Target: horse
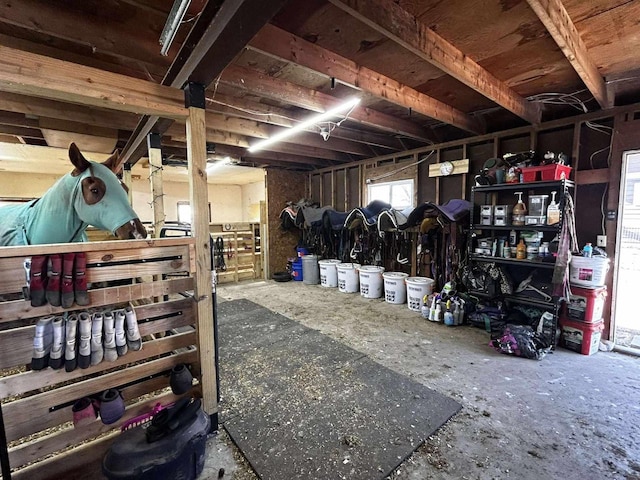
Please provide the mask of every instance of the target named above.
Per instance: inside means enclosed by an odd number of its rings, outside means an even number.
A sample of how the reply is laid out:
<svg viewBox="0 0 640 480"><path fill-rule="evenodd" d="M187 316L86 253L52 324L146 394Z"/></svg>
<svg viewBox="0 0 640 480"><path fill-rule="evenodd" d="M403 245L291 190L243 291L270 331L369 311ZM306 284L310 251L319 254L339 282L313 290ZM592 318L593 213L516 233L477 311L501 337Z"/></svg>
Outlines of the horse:
<svg viewBox="0 0 640 480"><path fill-rule="evenodd" d="M85 230L90 225L111 232L120 239L146 238L147 232L129 203L124 186L117 177L119 151L114 153L103 163L91 162L85 158L74 142L69 147L69 158L74 170L59 179L42 197L23 204L0 207L0 246L29 245L79 242L87 240Z"/></svg>

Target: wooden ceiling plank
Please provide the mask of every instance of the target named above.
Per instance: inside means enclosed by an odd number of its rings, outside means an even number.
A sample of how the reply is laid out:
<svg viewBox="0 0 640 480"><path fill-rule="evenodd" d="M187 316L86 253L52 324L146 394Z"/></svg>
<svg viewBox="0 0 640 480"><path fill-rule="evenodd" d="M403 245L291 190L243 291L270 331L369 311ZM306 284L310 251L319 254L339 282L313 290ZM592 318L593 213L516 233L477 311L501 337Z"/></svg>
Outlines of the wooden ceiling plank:
<svg viewBox="0 0 640 480"><path fill-rule="evenodd" d="M280 101L289 103L296 106L317 112L323 112L342 103L342 100L315 90L278 79L257 70L230 64L222 74L220 81L236 88ZM431 141L426 130L412 122L401 119L364 107L356 107L350 115L348 119L367 125L391 132L398 135L402 135L425 142Z"/></svg>
<svg viewBox="0 0 640 480"><path fill-rule="evenodd" d="M294 63L325 75L349 86L354 87L398 105L475 134L485 133L485 129L477 119L432 97L424 94L387 76L360 65L349 59L325 49L268 23L252 40L249 45L250 49Z"/></svg>
<svg viewBox="0 0 640 480"><path fill-rule="evenodd" d="M23 138L42 139L44 138L42 133L39 129L19 126L7 125L0 125L0 134L12 135Z"/></svg>
<svg viewBox="0 0 640 480"><path fill-rule="evenodd" d="M4 59L0 65L0 91L27 95L135 113L155 115L168 118L186 118L187 112L184 106L184 95L181 90L156 84L151 82L51 58L0 46L0 58Z"/></svg>
<svg viewBox="0 0 640 480"><path fill-rule="evenodd" d="M585 45L576 27L564 6L560 0L527 0L527 2L551 35L596 100L604 110L613 106L613 99L609 97L605 83Z"/></svg>
<svg viewBox="0 0 640 480"><path fill-rule="evenodd" d="M306 121L306 115L295 113L285 109L246 99L217 93L207 97L207 110L227 115L250 119L281 127L290 128L298 122ZM331 136L372 146L395 150L399 150L401 146L393 137L387 135L339 128L333 131ZM315 131L313 128L306 131Z"/></svg>
<svg viewBox="0 0 640 480"><path fill-rule="evenodd" d="M392 0L328 0L335 6L348 13L372 28L463 83L518 116L533 124L539 124L541 117L540 105L529 102L450 43L428 27L424 22L405 10Z"/></svg>

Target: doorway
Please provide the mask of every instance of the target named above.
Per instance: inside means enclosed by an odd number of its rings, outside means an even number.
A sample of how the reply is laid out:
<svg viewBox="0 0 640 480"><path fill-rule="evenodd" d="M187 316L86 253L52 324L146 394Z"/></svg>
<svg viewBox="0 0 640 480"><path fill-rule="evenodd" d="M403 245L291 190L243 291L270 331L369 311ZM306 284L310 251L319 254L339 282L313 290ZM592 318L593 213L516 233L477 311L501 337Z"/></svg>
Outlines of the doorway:
<svg viewBox="0 0 640 480"><path fill-rule="evenodd" d="M623 157L620 193L619 216L616 247L616 262L614 276L615 307L614 340L617 345L637 349L640 353L640 318L637 314L638 306L634 297L637 293L637 282L640 277L640 150L625 151Z"/></svg>

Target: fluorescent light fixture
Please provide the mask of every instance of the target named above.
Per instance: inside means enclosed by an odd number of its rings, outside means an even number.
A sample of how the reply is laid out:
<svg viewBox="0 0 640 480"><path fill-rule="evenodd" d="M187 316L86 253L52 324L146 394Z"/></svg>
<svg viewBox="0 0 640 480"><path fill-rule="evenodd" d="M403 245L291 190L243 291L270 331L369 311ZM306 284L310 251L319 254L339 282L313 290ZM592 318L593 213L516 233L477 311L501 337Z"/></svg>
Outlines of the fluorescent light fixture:
<svg viewBox="0 0 640 480"><path fill-rule="evenodd" d="M169 50L186 12L190 4L191 0L175 0L164 27L159 40L161 47L161 55L167 56Z"/></svg>
<svg viewBox="0 0 640 480"><path fill-rule="evenodd" d="M351 109L355 107L360 102L360 98L353 98L323 113L313 117L273 136L257 143L248 148L248 152L255 152L264 148L267 146L289 137L300 131L312 126L320 122L327 120L343 111Z"/></svg>

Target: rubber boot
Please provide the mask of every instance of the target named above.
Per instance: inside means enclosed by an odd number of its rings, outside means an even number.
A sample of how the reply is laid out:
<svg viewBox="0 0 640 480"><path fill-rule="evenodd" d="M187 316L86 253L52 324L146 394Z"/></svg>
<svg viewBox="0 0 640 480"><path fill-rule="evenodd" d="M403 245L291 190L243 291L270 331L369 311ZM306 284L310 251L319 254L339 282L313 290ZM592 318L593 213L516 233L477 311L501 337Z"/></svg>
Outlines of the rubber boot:
<svg viewBox="0 0 640 480"><path fill-rule="evenodd" d="M71 314L67 319L66 324L66 332L65 369L68 372L75 370L77 366L77 346L76 339L78 327L78 319L75 314Z"/></svg>
<svg viewBox="0 0 640 480"><path fill-rule="evenodd" d="M52 322L53 332L53 342L50 355L49 366L54 369L59 369L63 367L65 356L65 322L62 316L56 316Z"/></svg>
<svg viewBox="0 0 640 480"><path fill-rule="evenodd" d="M99 312L93 313L91 335L91 365L98 365L104 359L104 349L102 344L103 332L103 314Z"/></svg>
<svg viewBox="0 0 640 480"><path fill-rule="evenodd" d="M112 311L105 311L103 315L104 329L104 359L107 361L112 362L116 361L118 357L115 338L115 319Z"/></svg>
<svg viewBox="0 0 640 480"><path fill-rule="evenodd" d="M73 415L73 419L74 429L91 423L97 419L97 413L94 404L90 398L85 397L75 402L72 408Z"/></svg>
<svg viewBox="0 0 640 480"><path fill-rule="evenodd" d="M107 425L113 424L121 418L125 412L125 404L120 392L116 389L109 389L100 394L100 414L102 422Z"/></svg>
<svg viewBox="0 0 640 480"><path fill-rule="evenodd" d="M83 306L90 305L89 296L87 290L86 263L86 254L83 252L75 254L74 281L74 292L76 305Z"/></svg>
<svg viewBox="0 0 640 480"><path fill-rule="evenodd" d="M61 295L60 290L61 286L62 260L61 256L58 254L49 255L48 268L48 276L46 290L46 298L49 304L56 307L61 306Z"/></svg>
<svg viewBox="0 0 640 480"><path fill-rule="evenodd" d="M32 256L31 261L29 287L31 303L31 307L38 307L46 304L45 288L46 284L47 256Z"/></svg>
<svg viewBox="0 0 640 480"><path fill-rule="evenodd" d="M73 270L75 253L65 253L63 256L63 273L61 283L61 303L63 308L69 308L73 305L74 299Z"/></svg>
<svg viewBox="0 0 640 480"><path fill-rule="evenodd" d="M142 346L142 341L139 330L137 318L135 311L132 305L130 303L125 309L126 331L127 344L129 349L133 351L137 351L141 350Z"/></svg>
<svg viewBox="0 0 640 480"><path fill-rule="evenodd" d="M79 319L79 323L78 362L78 366L83 369L90 367L91 348L92 326L91 316L86 312L81 312L78 317Z"/></svg>
<svg viewBox="0 0 640 480"><path fill-rule="evenodd" d="M115 323L115 336L116 348L118 356L122 356L126 354L128 350L127 345L124 325L125 321L125 313L123 309L118 310L114 311Z"/></svg>
<svg viewBox="0 0 640 480"><path fill-rule="evenodd" d="M185 364L178 364L172 368L170 376L170 385L172 392L176 395L181 395L189 391L192 387L193 376L188 368Z"/></svg>
<svg viewBox="0 0 640 480"><path fill-rule="evenodd" d="M45 368L49 365L50 354L53 341L53 331L52 322L54 318L53 316L47 316L38 320L35 328L35 332L33 344L34 348L32 357L31 366L32 370L41 370Z"/></svg>

